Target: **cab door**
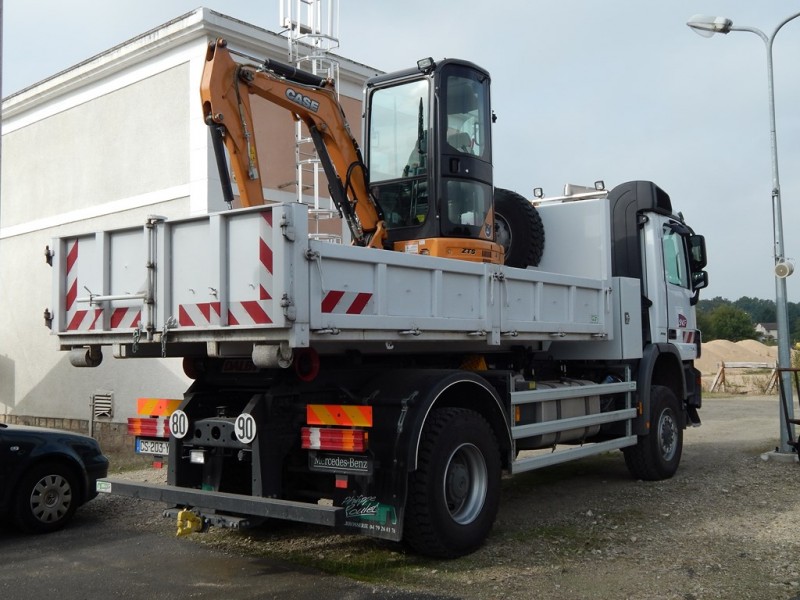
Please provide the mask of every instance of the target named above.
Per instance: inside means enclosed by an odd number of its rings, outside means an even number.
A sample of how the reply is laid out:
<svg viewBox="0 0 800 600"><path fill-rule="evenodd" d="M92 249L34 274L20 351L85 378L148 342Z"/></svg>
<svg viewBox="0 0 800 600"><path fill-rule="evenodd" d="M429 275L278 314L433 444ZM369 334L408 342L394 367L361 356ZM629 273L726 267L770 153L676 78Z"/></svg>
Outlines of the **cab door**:
<svg viewBox="0 0 800 600"><path fill-rule="evenodd" d="M683 361L697 359L698 339L699 333L697 329L696 316L693 299L696 295L693 283L689 244L691 232L683 223L669 219L662 226L661 239L666 305L666 330L668 341L676 346Z"/></svg>

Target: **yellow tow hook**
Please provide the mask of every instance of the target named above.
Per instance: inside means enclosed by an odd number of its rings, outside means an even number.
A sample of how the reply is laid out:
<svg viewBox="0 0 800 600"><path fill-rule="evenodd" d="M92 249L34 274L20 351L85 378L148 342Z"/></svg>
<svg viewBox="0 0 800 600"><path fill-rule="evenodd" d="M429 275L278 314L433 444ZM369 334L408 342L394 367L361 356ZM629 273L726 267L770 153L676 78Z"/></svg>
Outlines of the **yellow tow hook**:
<svg viewBox="0 0 800 600"><path fill-rule="evenodd" d="M181 509L177 516L177 529L176 536L181 537L189 535L192 533L202 531L203 523L202 519L189 509Z"/></svg>

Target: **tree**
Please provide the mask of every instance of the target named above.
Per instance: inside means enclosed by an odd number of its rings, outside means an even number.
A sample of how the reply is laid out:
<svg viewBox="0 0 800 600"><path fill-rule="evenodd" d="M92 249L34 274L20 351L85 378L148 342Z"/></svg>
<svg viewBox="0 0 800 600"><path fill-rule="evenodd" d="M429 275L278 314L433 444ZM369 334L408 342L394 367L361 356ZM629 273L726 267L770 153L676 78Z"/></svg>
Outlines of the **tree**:
<svg viewBox="0 0 800 600"><path fill-rule="evenodd" d="M704 342L716 339L711 321L711 311L697 310L696 316L697 328L701 331L702 339Z"/></svg>
<svg viewBox="0 0 800 600"><path fill-rule="evenodd" d="M721 305L712 312L709 317L709 323L715 338L726 339L734 342L746 339L756 339L757 337L753 321L748 313L743 310L731 305Z"/></svg>
<svg viewBox="0 0 800 600"><path fill-rule="evenodd" d="M701 299L696 306L698 327L702 332L703 340L708 341L719 338L727 338L727 333L721 334L715 330L715 326L711 316L722 307L732 307L744 311L750 318L752 323L773 323L777 321L775 304L774 300L765 300L748 297L742 297L733 302L718 296L711 299ZM790 336L792 343L800 341L800 303L787 302L788 321L790 328Z"/></svg>
<svg viewBox="0 0 800 600"><path fill-rule="evenodd" d="M746 297L741 297L733 303L734 306L748 313L754 323L773 323L777 321L776 313L775 302L771 300L764 300L756 298Z"/></svg>

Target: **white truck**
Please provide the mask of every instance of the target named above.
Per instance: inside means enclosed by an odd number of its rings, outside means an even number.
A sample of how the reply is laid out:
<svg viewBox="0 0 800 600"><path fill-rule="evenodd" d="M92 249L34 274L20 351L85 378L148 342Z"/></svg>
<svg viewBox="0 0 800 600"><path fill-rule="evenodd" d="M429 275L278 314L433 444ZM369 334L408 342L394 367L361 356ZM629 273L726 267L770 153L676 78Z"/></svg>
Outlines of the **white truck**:
<svg viewBox="0 0 800 600"><path fill-rule="evenodd" d="M672 477L680 462L684 427L700 424L701 387L693 361L701 353L694 306L707 281L705 244L673 209L668 195L652 182L634 181L606 190L529 203L493 207L487 73L464 61L431 62L368 82L366 95L366 159L363 182L382 218L361 231L381 232L381 244L341 245L309 238L307 206L297 203L258 205L173 222L154 216L143 225L53 240L50 252L54 282L51 329L75 366L97 366L105 346L115 358L182 357L191 385L170 418L168 485L154 485L109 478L99 482L97 490L167 503L187 531L211 525L243 527L273 518L315 523L408 544L422 554L453 558L476 550L488 536L499 507L501 473L515 474L620 448L633 477L652 480ZM402 137L388 126L403 128L402 110L388 119L387 93L393 106L410 96L412 157L388 154ZM468 244L462 260L425 252L427 238L479 239L477 255ZM477 90L487 101L460 106L461 145L449 143L456 92ZM310 106L320 83L273 66L270 75L304 94ZM529 253L512 234L519 224L547 233L547 244ZM538 265L524 268L498 262L495 244L503 242L499 256L535 257ZM342 198L352 223L360 224L358 199ZM402 230L438 226L436 233ZM253 76L235 75L245 85Z"/></svg>

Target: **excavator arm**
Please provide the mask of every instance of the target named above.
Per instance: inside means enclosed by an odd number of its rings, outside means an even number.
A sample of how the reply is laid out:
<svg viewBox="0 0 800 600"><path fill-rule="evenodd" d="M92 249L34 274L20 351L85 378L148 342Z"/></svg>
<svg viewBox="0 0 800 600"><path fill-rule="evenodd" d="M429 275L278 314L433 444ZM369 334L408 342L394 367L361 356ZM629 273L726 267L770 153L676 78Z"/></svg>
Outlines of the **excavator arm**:
<svg viewBox="0 0 800 600"><path fill-rule="evenodd" d="M256 206L265 203L259 166L250 98L252 94L286 109L305 124L313 141L328 181L331 198L347 223L356 245L383 248L387 237L381 210L369 191L368 174L357 143L353 137L331 81L270 59L258 66L236 63L224 39L219 39L209 45L201 83L201 95L205 121L210 127L226 200L232 201L233 195L223 149L227 149L238 188L242 206Z"/></svg>

